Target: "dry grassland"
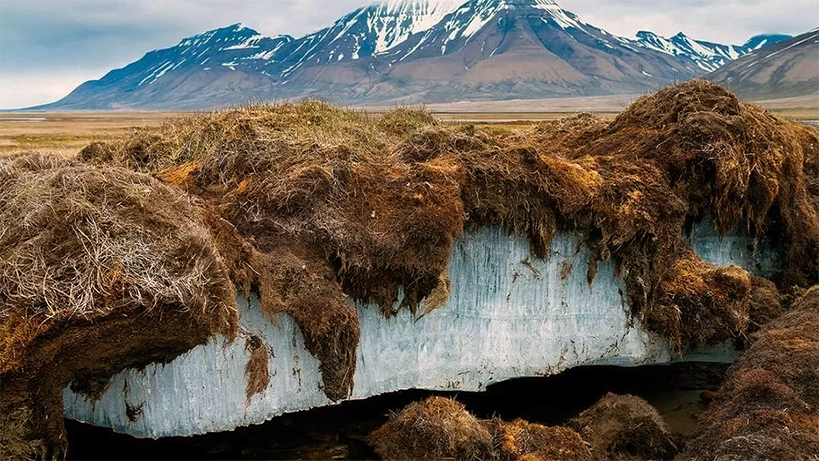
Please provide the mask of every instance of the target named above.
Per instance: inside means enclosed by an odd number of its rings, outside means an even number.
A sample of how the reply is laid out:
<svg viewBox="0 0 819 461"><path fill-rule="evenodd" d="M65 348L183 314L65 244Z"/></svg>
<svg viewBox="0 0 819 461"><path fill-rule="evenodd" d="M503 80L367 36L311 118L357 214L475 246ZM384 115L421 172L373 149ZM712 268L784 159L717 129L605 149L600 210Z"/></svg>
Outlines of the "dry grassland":
<svg viewBox="0 0 819 461"><path fill-rule="evenodd" d="M132 133L134 128L160 124L166 121L182 117L186 113L150 112L129 113L117 112L92 112L84 113L0 113L0 157L31 151L54 153L66 157L72 157L91 142L118 140ZM514 130L528 128L534 123L559 119L581 112L591 111L601 118L612 119L639 95L621 95L605 97L564 98L553 100L503 101L468 103L432 104L425 107L445 123L470 123L482 125L495 125ZM819 120L819 96L759 101L761 105L784 116L799 120ZM388 110L384 107L362 107L361 109L377 115Z"/></svg>
<svg viewBox="0 0 819 461"><path fill-rule="evenodd" d="M102 113L72 114L46 113L2 113L0 117L0 157L28 151L39 151L53 153L68 157L72 157L90 142L115 140L131 133L135 127L159 124L182 115L175 113Z"/></svg>

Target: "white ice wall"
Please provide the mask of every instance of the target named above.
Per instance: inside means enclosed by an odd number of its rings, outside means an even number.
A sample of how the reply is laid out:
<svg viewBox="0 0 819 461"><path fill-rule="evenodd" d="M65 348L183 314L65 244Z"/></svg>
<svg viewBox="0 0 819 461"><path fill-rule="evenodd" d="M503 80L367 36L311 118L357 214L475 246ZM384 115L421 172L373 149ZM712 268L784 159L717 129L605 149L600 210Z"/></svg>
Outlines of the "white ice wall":
<svg viewBox="0 0 819 461"><path fill-rule="evenodd" d="M670 362L668 341L644 331L636 319L631 319L622 297L625 290L622 280L613 276L613 263L601 263L592 287L586 281L590 248L577 246L571 233L561 233L553 239L547 260L531 258L526 238L509 236L498 227L468 232L453 247L448 272L453 284L449 303L417 321L405 310L387 322L373 306L357 305L361 333L352 399L361 399L383 393L412 388L480 391L490 384L512 378L550 375L575 366L597 364L634 365ZM116 376L102 399L94 403L66 388L64 392L65 416L139 437L183 436L225 430L263 422L279 414L331 404L324 394L317 360L305 350L301 333L289 316L279 315L279 327L261 313L256 297L240 301L241 337L230 345L218 338L181 356L167 365L152 365L142 370L126 370ZM269 388L246 401L244 368L250 356L243 339L253 334L262 338L271 352ZM728 264L738 253L737 245L747 245L743 239L715 245L703 230L697 247L706 259ZM684 357L689 360L730 361L734 352L727 346ZM573 267L565 281L560 275L565 263ZM126 405L130 406L133 422L127 416Z"/></svg>

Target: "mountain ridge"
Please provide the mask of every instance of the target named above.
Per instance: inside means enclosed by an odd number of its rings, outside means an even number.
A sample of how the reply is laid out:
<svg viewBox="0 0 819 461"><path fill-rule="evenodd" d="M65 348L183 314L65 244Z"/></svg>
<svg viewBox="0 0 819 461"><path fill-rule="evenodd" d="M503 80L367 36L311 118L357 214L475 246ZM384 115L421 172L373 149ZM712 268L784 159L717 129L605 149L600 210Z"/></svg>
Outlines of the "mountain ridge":
<svg viewBox="0 0 819 461"><path fill-rule="evenodd" d="M286 35L267 37L239 23L186 38L173 47L148 52L142 59L83 84L61 100L38 109L118 109L122 108L179 109L203 108L259 100L283 99L315 96L343 104L443 102L467 98L476 100L595 95L640 92L707 73L751 51L750 47L697 41L681 33L666 39L650 32L640 32L635 39L622 38L585 22L551 0L392 0L363 6L338 19L330 26L299 38ZM776 40L773 35L756 42Z"/></svg>
<svg viewBox="0 0 819 461"><path fill-rule="evenodd" d="M811 31L757 50L706 76L706 78L722 85L744 98L760 99L775 99L814 95L819 101L819 65L816 60L819 55L819 28Z"/></svg>

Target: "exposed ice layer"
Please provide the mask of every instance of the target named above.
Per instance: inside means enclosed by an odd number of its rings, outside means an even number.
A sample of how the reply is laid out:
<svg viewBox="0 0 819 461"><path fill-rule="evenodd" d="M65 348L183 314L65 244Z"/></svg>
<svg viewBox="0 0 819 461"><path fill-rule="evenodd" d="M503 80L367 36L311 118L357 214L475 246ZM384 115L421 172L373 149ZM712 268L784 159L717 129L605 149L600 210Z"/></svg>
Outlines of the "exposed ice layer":
<svg viewBox="0 0 819 461"><path fill-rule="evenodd" d="M718 266L727 266L733 264L743 268L751 274L767 278L771 278L785 270L786 262L781 247L766 239L759 240L749 234L743 226L739 225L731 232L721 238L712 223L710 216L706 216L702 222L694 226L686 241L703 260Z"/></svg>
<svg viewBox="0 0 819 461"><path fill-rule="evenodd" d="M575 366L599 364L628 365L666 363L670 361L668 341L644 331L636 319L631 319L621 294L626 290L621 279L614 277L612 262L601 263L592 287L586 282L590 248L577 245L571 233L559 233L552 241L550 255L545 261L530 257L526 238L508 236L503 229L492 228L468 232L453 245L449 270L453 290L447 304L418 320L405 310L387 322L373 306L355 305L362 326L352 399L361 399L383 393L412 388L480 391L490 384L512 378L550 375ZM318 361L305 350L302 335L289 316L279 315L278 325L262 315L256 298L240 299L241 332L239 339L230 344L216 338L165 365L151 365L140 371L128 369L115 377L102 399L93 404L67 388L64 392L65 416L139 437L183 436L225 430L263 422L279 414L331 404L323 393ZM244 340L251 335L262 337L270 352L270 384L266 390L246 401L244 369L250 357ZM714 261L743 263L747 258L734 247L745 244L744 240L727 238L720 245L707 245L705 241L716 238L697 228L693 236L702 257ZM687 360L732 361L733 348L723 347L682 358Z"/></svg>

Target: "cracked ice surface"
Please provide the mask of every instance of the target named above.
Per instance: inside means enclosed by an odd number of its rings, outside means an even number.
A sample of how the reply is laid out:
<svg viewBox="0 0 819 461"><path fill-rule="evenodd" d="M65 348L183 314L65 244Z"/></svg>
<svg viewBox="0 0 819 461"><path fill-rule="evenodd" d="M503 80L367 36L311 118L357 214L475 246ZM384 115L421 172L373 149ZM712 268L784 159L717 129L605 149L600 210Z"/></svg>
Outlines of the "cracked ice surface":
<svg viewBox="0 0 819 461"><path fill-rule="evenodd" d="M480 391L490 384L512 378L550 375L575 366L601 364L629 366L670 362L668 341L642 329L637 319L631 319L621 294L626 291L622 280L614 276L612 262L601 263L592 287L586 281L590 248L577 245L571 233L560 232L552 241L549 258L542 260L529 256L529 245L524 237L509 237L503 229L491 228L467 232L453 246L448 272L453 284L448 303L417 321L406 309L387 322L372 305L355 304L362 329L352 399L362 399L383 393L412 388ZM215 338L165 365L151 365L142 370L127 369L116 376L102 398L94 404L68 388L64 389L65 416L139 437L187 436L260 423L280 414L331 404L323 393L318 361L304 348L302 335L290 317L280 313L275 324L262 314L256 296L246 301L240 296L241 331L238 340L226 345L224 338ZM244 370L250 355L243 340L252 334L262 338L270 351L270 383L265 391L246 400ZM739 255L739 262L759 263L736 247L747 245L746 237L714 244L715 234L697 226L691 241L705 259L726 264ZM733 348L723 346L681 358L685 360L731 361Z"/></svg>

